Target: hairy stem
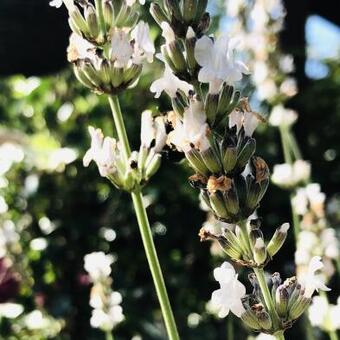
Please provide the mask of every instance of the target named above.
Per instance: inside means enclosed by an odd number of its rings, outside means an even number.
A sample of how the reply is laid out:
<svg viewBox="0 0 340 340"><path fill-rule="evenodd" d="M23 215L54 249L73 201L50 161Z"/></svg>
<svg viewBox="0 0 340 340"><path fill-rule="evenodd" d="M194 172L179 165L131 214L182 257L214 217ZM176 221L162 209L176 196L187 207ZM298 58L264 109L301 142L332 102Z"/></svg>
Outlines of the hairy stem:
<svg viewBox="0 0 340 340"><path fill-rule="evenodd" d="M136 215L147 259L154 283L161 308L168 336L170 340L179 340L179 335L170 303L161 269L153 239L151 230L146 210L143 201L143 196L140 188L138 186L131 194ZM119 101L117 96L109 96L109 101L111 108L119 140L122 145L122 149L125 160L129 159L131 152L128 137L126 131L124 122L120 108Z"/></svg>

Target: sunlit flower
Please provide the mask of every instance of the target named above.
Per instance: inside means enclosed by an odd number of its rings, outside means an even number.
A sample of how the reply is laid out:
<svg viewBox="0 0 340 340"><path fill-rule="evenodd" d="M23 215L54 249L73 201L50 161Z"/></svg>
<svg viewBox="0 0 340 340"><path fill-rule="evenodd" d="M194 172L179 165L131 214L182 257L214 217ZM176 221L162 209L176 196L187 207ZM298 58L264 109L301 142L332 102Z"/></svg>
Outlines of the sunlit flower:
<svg viewBox="0 0 340 340"><path fill-rule="evenodd" d="M150 64L153 60L153 56L155 52L155 48L150 36L149 28L148 24L141 20L137 25L131 32L131 37L134 41L133 45L134 47L133 58L133 62L136 64L140 64L145 58Z"/></svg>
<svg viewBox="0 0 340 340"><path fill-rule="evenodd" d="M95 281L99 280L100 278L107 277L111 274L111 265L113 262L113 257L102 252L94 252L89 254L85 255L84 260L84 267L85 269L89 274L92 280Z"/></svg>
<svg viewBox="0 0 340 340"><path fill-rule="evenodd" d="M281 105L276 105L272 110L269 119L270 124L274 126L290 126L296 121L298 116L296 111L289 109L285 108Z"/></svg>
<svg viewBox="0 0 340 340"><path fill-rule="evenodd" d="M152 112L149 110L142 112L141 127L141 145L147 148L153 147L152 148L154 152L160 152L164 146L166 142L167 136L165 126L164 118L160 116L155 118L152 117Z"/></svg>
<svg viewBox="0 0 340 340"><path fill-rule="evenodd" d="M191 101L190 106L184 112L182 121L178 118L175 123L174 129L169 135L169 139L170 143L176 146L179 151L187 152L194 148L200 151L204 151L209 148L210 145L207 136L208 130L208 126L206 122L206 117L205 113L203 109L203 104L199 101Z"/></svg>
<svg viewBox="0 0 340 340"><path fill-rule="evenodd" d="M310 176L311 168L310 163L303 160L298 160L291 164L286 163L282 164L278 164L274 166L273 171L272 177L272 181L276 184L283 187L291 187L295 186L300 183L308 180Z"/></svg>
<svg viewBox="0 0 340 340"><path fill-rule="evenodd" d="M13 319L11 318L16 318L23 313L24 309L24 308L22 305L14 303L0 303L0 318L3 317Z"/></svg>
<svg viewBox="0 0 340 340"><path fill-rule="evenodd" d="M132 56L134 51L132 46L131 45L130 40L128 35L125 30L119 29L115 29L112 35L111 44L110 56L111 60L115 62L115 67L120 68L127 66Z"/></svg>
<svg viewBox="0 0 340 340"><path fill-rule="evenodd" d="M162 92L165 91L171 98L175 98L178 90L183 91L188 96L189 91L194 89L191 85L175 76L169 67L165 63L165 67L163 77L156 80L151 84L150 91L155 93L155 98L159 98Z"/></svg>
<svg viewBox="0 0 340 340"><path fill-rule="evenodd" d="M81 60L88 59L95 62L97 61L97 57L95 53L95 47L85 39L84 39L76 33L72 33L70 37L69 45L67 49L67 57L69 62L74 62L78 60Z"/></svg>
<svg viewBox="0 0 340 340"><path fill-rule="evenodd" d="M253 112L243 112L239 109L235 109L230 113L229 118L229 128L236 126L237 130L237 134L239 132L242 127L243 126L246 136L252 136L259 122L263 121L263 119L257 114Z"/></svg>
<svg viewBox="0 0 340 340"><path fill-rule="evenodd" d="M241 80L243 73L248 74L248 67L240 61L234 59L234 48L235 50L237 40L233 39L229 39L227 35L222 35L214 41L210 37L204 36L197 41L195 47L195 58L200 66L202 67L199 72L198 77L199 81L205 83L209 83L209 89L210 93L216 93L219 91L220 87L223 82L232 83Z"/></svg>
<svg viewBox="0 0 340 340"><path fill-rule="evenodd" d="M227 316L230 311L237 316L240 317L245 310L242 303L241 299L245 296L246 290L244 285L238 280L238 276L235 271L234 267L228 262L224 262L222 265L214 270L214 276L215 280L219 282L220 288L212 293L212 297L211 300L214 307L219 309L218 316L222 318Z"/></svg>
<svg viewBox="0 0 340 340"><path fill-rule="evenodd" d="M114 152L116 148L116 140L112 138L108 137L104 137L102 132L100 129L96 129L91 126L89 128L89 132L91 136L91 147L86 153L83 159L83 163L86 168L92 160L96 162L101 176L105 177L111 175L115 170L115 161Z"/></svg>
<svg viewBox="0 0 340 340"><path fill-rule="evenodd" d="M324 267L324 265L321 261L321 257L317 256L314 256L310 261L307 274L304 279L304 283L305 291L304 295L308 298L310 298L313 294L315 290L319 291L319 289L325 291L330 291L330 289L325 285L324 281L321 276L315 273Z"/></svg>

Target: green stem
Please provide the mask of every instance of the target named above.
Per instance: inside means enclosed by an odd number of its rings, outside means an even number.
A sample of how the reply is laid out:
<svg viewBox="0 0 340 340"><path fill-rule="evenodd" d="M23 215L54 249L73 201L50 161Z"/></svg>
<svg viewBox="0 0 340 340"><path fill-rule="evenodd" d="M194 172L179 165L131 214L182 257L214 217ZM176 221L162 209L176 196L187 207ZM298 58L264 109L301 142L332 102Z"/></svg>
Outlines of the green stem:
<svg viewBox="0 0 340 340"><path fill-rule="evenodd" d="M295 158L296 159L302 159L302 155L299 147L294 134L291 130L288 130L287 133L288 140Z"/></svg>
<svg viewBox="0 0 340 340"><path fill-rule="evenodd" d="M338 340L338 338L337 331L333 330L331 331L329 331L328 334L330 339L333 340Z"/></svg>
<svg viewBox="0 0 340 340"><path fill-rule="evenodd" d="M228 333L227 339L230 340L234 340L234 332L233 321L233 317L230 313L228 317L227 328L228 326L227 331L227 335Z"/></svg>
<svg viewBox="0 0 340 340"><path fill-rule="evenodd" d="M298 215L295 210L293 203L293 193L291 193L290 196L290 200L292 215L293 224L293 228L294 234L295 242L296 244L298 240L298 236L300 232L300 220Z"/></svg>
<svg viewBox="0 0 340 340"><path fill-rule="evenodd" d="M160 304L168 336L170 340L179 340L179 336L174 317L168 296L163 276L155 247L147 214L143 201L143 196L140 188L138 186L131 194L136 215L146 255ZM131 152L129 142L120 108L119 101L117 96L109 96L109 100L119 140L121 144L124 157L127 161L129 159Z"/></svg>
<svg viewBox="0 0 340 340"><path fill-rule="evenodd" d="M108 331L105 333L105 339L108 340L114 340L114 338L112 334L112 332Z"/></svg>
<svg viewBox="0 0 340 340"><path fill-rule="evenodd" d="M261 268L253 268L254 272L256 275L265 303L265 304L273 322L273 328L276 329L280 327L280 321L276 311L274 303L272 299L270 291L267 284L264 272L265 271ZM282 336L281 338L278 339L282 339Z"/></svg>
<svg viewBox="0 0 340 340"><path fill-rule="evenodd" d="M282 126L279 127L281 141L283 149L284 159L286 163L291 164L293 163L293 158L292 160L291 154L289 148L289 144L287 139L288 131L286 127Z"/></svg>

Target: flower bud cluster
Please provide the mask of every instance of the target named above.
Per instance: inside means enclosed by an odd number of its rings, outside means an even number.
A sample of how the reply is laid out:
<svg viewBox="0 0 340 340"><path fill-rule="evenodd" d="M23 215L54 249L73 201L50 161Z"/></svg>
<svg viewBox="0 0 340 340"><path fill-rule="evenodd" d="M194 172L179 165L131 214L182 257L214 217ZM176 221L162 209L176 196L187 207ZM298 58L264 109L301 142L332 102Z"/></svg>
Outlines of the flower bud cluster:
<svg viewBox="0 0 340 340"><path fill-rule="evenodd" d="M200 231L201 242L209 239L218 241L222 249L228 256L233 261L249 267L264 267L267 262L278 252L283 245L285 241L289 227L289 223L285 223L277 228L270 241L266 244L263 233L260 228L261 224L260 220L251 220L246 230L247 238L245 238L242 228L236 225L234 229L228 228L223 229L219 235L207 230L203 227Z"/></svg>
<svg viewBox="0 0 340 340"><path fill-rule="evenodd" d="M300 282L294 277L288 278L282 283L279 273L274 273L271 279L272 280L270 297L273 309L269 310L256 275L252 273L248 277L253 289L250 294L246 294L245 286L240 282L233 266L229 263L225 262L219 267L214 270L214 277L220 283L220 288L212 293L211 304L211 308L216 311L221 318L226 317L231 312L242 319L245 324L250 328L256 331L271 334L290 328L297 318L301 316L311 303L311 298L314 291L319 289L327 291L328 289L318 275L317 271L321 269L323 265L318 257L316 257L311 260L309 267L308 277L304 282Z"/></svg>
<svg viewBox="0 0 340 340"><path fill-rule="evenodd" d="M164 119L161 117L153 118L151 111L145 111L142 115L141 144L139 152L133 151L128 160L122 150L120 143L113 138L109 137L104 137L101 130L89 126L89 132L91 136L91 146L84 157L83 162L86 167L93 161L97 164L100 175L107 178L118 188L129 192L133 191L136 187L146 184L152 176L156 173L160 166L161 162L161 151L166 141L166 135Z"/></svg>
<svg viewBox="0 0 340 340"><path fill-rule="evenodd" d="M90 279L93 284L90 295L90 304L93 309L90 323L93 328L98 328L104 331L112 331L113 328L124 320L124 316L122 308L120 305L122 301L121 293L112 291L111 284L112 286L112 280L110 277L113 260L112 256L104 254L103 252L94 252L86 255L84 258L84 269L88 272Z"/></svg>
<svg viewBox="0 0 340 340"><path fill-rule="evenodd" d="M68 59L74 66L75 75L82 84L99 94L116 94L136 83L142 71L143 61L152 62L155 49L149 35L149 26L143 21L138 21L139 15L134 5L135 1L131 0L101 0L95 1L95 5L87 0L63 0L69 12L69 23L73 32L70 39L70 44L68 48Z"/></svg>

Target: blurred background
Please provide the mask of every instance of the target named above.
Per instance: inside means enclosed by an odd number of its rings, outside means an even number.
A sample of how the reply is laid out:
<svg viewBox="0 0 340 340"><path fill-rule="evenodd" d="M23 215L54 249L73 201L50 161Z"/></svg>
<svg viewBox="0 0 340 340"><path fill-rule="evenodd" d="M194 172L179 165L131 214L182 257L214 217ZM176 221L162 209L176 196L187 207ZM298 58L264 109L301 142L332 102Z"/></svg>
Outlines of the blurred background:
<svg viewBox="0 0 340 340"><path fill-rule="evenodd" d="M23 317L14 320L0 316L0 339L102 339L104 334L90 326L89 294L91 286L83 266L84 255L94 251L114 254L113 287L122 294L125 319L115 330L115 339L166 339L160 312L131 204L129 195L113 189L108 181L98 175L96 167L83 168L82 158L90 143L86 127L90 124L102 128L106 134L114 134L113 125L106 99L91 93L77 82L65 58L69 32L66 9L57 10L48 6L48 0L0 0L0 303L15 302L24 306ZM313 180L319 183L330 201L336 202L340 188L340 70L339 66L340 40L340 13L336 2L331 0L285 0L287 10L286 23L280 35L280 44L284 52L294 55L295 67L293 74L300 90L287 104L299 112L299 119L294 129L305 159L311 161ZM222 257L212 255L210 243L200 244L197 233L206 219L206 213L199 209L198 193L188 185L187 178L192 172L184 166L165 158L161 168L145 191L153 233L182 339L227 339L228 329L232 326L240 339L246 339L247 331L232 317L220 320L207 312L206 305L217 286L212 277L213 268L223 261ZM156 63L146 68L137 90L127 91L122 97L122 109L133 145L137 147L139 142L140 114L145 109L158 107L163 112L170 107L165 99L155 101L149 91L150 84L161 72L160 64ZM263 218L264 231L268 238L280 223L291 220L289 193L271 185L258 212ZM258 153L271 166L283 162L278 130L268 126L258 131ZM291 234L281 253L270 264L267 271L280 270L283 277L294 274L294 240ZM210 2L214 28L227 23L225 4L218 0ZM330 284L333 289L329 298L334 304L339 292L339 276L334 276ZM299 324L287 334L288 339L305 338L303 327ZM160 39L158 30L145 7L145 18L151 25L154 39ZM333 210L330 220L334 229L340 225L340 211ZM37 327L27 327L32 318ZM319 340L328 337L317 331ZM32 316L31 311L41 312Z"/></svg>

